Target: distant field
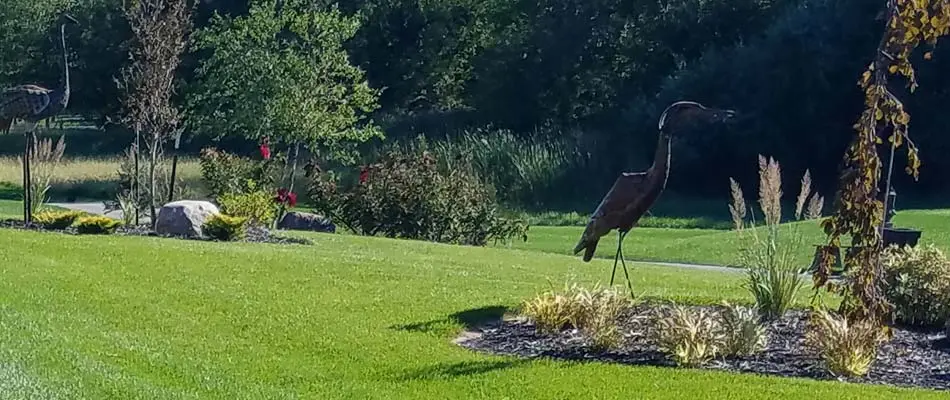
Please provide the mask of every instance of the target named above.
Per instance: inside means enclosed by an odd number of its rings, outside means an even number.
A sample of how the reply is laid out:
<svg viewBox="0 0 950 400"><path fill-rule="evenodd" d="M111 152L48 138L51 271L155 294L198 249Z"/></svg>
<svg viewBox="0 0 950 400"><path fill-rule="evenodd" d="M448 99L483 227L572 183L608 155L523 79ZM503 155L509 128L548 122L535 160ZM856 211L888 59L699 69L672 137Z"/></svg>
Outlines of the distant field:
<svg viewBox="0 0 950 400"><path fill-rule="evenodd" d="M87 200L102 200L114 198L118 182L118 173L121 163L121 159L117 157L105 158L66 158L55 168L52 179L50 194L54 201ZM185 181L186 187L201 193L203 187L201 182L200 167L196 158L179 159L177 174ZM15 157L0 157L0 184L7 183L7 187L14 185L19 186L22 181L22 164L20 159Z"/></svg>

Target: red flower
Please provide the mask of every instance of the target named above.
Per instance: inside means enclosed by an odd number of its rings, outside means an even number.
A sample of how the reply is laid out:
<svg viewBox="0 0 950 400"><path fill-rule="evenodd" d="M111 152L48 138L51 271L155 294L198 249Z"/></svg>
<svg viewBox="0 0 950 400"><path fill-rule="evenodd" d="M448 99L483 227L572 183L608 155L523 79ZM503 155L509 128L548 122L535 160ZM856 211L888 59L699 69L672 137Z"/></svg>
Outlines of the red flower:
<svg viewBox="0 0 950 400"><path fill-rule="evenodd" d="M359 181L361 184L366 182L367 179L369 174L369 169L365 166L361 168L361 169L359 177Z"/></svg>
<svg viewBox="0 0 950 400"><path fill-rule="evenodd" d="M269 146L269 138L265 137L259 147L261 155L265 160L269 160L271 156L271 154Z"/></svg>
<svg viewBox="0 0 950 400"><path fill-rule="evenodd" d="M277 190L277 194L275 197L275 201L280 204L284 204L290 207L294 207L297 202L297 197L295 193L291 192L285 188L281 188Z"/></svg>

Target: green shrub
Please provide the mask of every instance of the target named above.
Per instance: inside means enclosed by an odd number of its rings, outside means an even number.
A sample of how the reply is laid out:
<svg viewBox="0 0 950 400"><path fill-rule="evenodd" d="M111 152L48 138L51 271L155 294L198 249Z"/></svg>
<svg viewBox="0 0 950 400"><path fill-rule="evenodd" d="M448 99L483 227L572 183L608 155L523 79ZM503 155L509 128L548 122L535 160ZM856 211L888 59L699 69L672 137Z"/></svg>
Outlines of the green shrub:
<svg viewBox="0 0 950 400"><path fill-rule="evenodd" d="M58 230L62 230L67 228L73 224L80 216L85 215L81 212L75 211L43 211L33 216L35 222L47 229Z"/></svg>
<svg viewBox="0 0 950 400"><path fill-rule="evenodd" d="M938 327L950 318L950 263L941 251L932 244L926 246L908 247L891 246L885 250L883 259L886 283L885 293L889 302L893 304L896 321L913 326Z"/></svg>
<svg viewBox="0 0 950 400"><path fill-rule="evenodd" d="M694 367L702 365L718 354L725 344L725 339L719 321L714 313L702 308L696 309L679 305L674 305L671 311L658 311L654 317L651 334L661 351L667 354L678 365L683 366Z"/></svg>
<svg viewBox="0 0 950 400"><path fill-rule="evenodd" d="M874 323L868 320L863 320L850 323L843 317L820 310L812 316L806 335L806 345L818 354L828 371L837 376L863 376L867 373L876 357L877 345L883 340L882 331Z"/></svg>
<svg viewBox="0 0 950 400"><path fill-rule="evenodd" d="M204 148L200 154L199 162L203 180L210 191L211 197L218 198L227 194L242 194L254 192L258 190L270 191L280 173L282 162L277 155L268 157L262 160L255 160L212 148Z"/></svg>
<svg viewBox="0 0 950 400"><path fill-rule="evenodd" d="M249 192L243 193L235 193L237 192L226 193L217 198L217 202L221 207L221 211L226 214L232 216L246 218L250 223L267 226L271 225L276 217L277 210L272 193L256 189L254 183L249 186Z"/></svg>
<svg viewBox="0 0 950 400"><path fill-rule="evenodd" d="M755 309L726 303L721 315L721 327L725 338L722 353L731 356L750 356L763 351L767 343L767 334L765 328L760 321L760 316Z"/></svg>
<svg viewBox="0 0 950 400"><path fill-rule="evenodd" d="M316 208L358 234L375 235L469 245L485 245L489 240L506 241L519 236L526 241L527 224L520 220L511 220L500 217L493 189L465 168L440 169L434 156L427 152L416 154L391 152L378 163L364 168L360 175L360 181L344 192L340 187L336 175L324 173L315 175L309 192Z"/></svg>
<svg viewBox="0 0 950 400"><path fill-rule="evenodd" d="M114 232L120 225L120 221L104 216L87 216L79 218L76 224L77 232L81 234L109 234Z"/></svg>
<svg viewBox="0 0 950 400"><path fill-rule="evenodd" d="M248 219L244 217L230 216L223 214L218 214L209 218L202 226L202 230L204 234L214 239L222 241L230 241L239 240L245 237L246 233L246 224Z"/></svg>

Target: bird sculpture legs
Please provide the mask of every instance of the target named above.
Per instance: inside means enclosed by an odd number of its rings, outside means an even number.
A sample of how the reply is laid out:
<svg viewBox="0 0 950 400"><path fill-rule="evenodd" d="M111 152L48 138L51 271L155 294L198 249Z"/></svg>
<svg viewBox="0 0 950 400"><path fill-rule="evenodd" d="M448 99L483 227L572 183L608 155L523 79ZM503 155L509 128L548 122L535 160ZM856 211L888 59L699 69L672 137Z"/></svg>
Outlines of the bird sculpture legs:
<svg viewBox="0 0 950 400"><path fill-rule="evenodd" d="M630 281L628 272L622 253L622 243L628 231L618 231L619 237L618 243L618 247L615 256L615 260L611 276L610 285L613 285L615 275L618 261L622 264L628 288L633 296L633 292L632 285Z"/></svg>
<svg viewBox="0 0 950 400"><path fill-rule="evenodd" d="M23 195L24 217L24 224L29 225L32 221L32 198L31 175L30 166L32 147L33 130L36 124L32 124L31 128L25 134L25 141L23 159Z"/></svg>

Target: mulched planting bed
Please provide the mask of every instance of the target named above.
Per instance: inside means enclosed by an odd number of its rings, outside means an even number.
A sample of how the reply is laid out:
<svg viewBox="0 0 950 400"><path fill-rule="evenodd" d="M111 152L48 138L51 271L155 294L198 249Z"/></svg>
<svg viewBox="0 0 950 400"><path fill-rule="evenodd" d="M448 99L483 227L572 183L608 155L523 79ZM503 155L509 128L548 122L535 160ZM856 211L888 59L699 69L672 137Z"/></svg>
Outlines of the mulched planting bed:
<svg viewBox="0 0 950 400"><path fill-rule="evenodd" d="M474 350L495 354L532 358L542 357L578 361L612 362L632 365L675 366L647 337L648 316L655 308L668 306L655 304L642 304L625 311L619 323L625 338L620 349L608 351L592 350L587 339L575 330L565 330L557 334L548 335L537 333L533 324L521 319L500 321L489 326L482 327L478 333L458 342L461 346ZM894 337L882 346L868 375L860 378L839 378L843 381L945 390L950 389L950 343L939 330L930 332L895 329ZM793 311L766 326L769 336L766 350L752 357L715 359L700 368L706 369L819 379L838 379L824 370L819 359L805 347L804 335L808 316L805 311Z"/></svg>
<svg viewBox="0 0 950 400"><path fill-rule="evenodd" d="M239 242L265 243L278 244L294 244L313 245L312 241L302 238L288 237L277 235L268 229L261 227L249 227L245 238ZM147 225L138 226L120 227L116 229L114 235L134 236L146 236L170 238L189 240L210 241L215 241L209 238L195 238L179 236L164 235L160 235L156 233ZM0 221L0 227L6 228L41 231L68 234L78 234L74 228L68 228L65 230L46 230L35 224L27 226L20 220L7 220Z"/></svg>

